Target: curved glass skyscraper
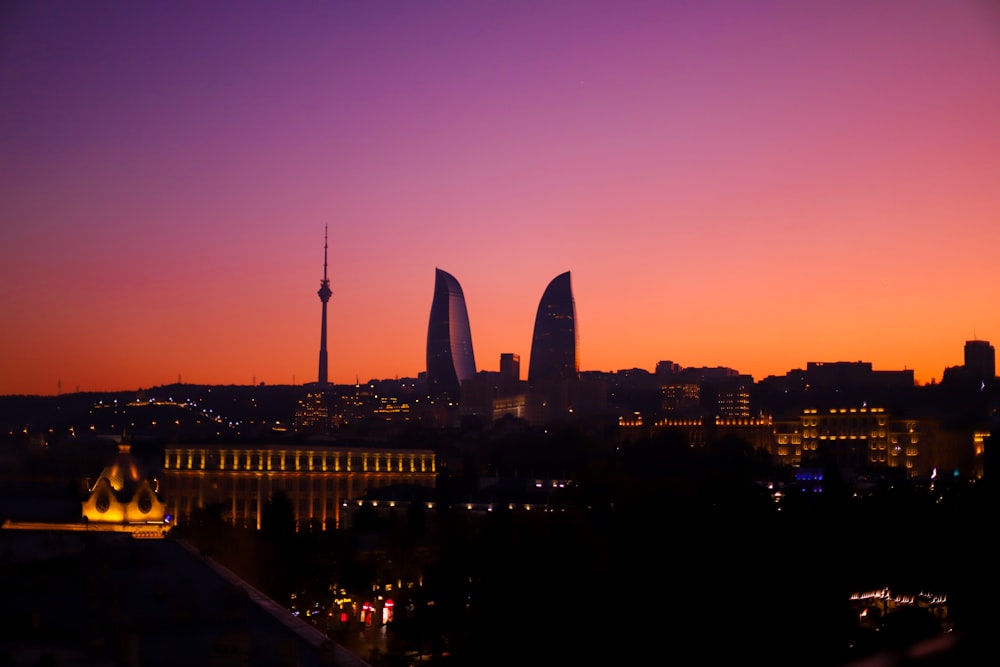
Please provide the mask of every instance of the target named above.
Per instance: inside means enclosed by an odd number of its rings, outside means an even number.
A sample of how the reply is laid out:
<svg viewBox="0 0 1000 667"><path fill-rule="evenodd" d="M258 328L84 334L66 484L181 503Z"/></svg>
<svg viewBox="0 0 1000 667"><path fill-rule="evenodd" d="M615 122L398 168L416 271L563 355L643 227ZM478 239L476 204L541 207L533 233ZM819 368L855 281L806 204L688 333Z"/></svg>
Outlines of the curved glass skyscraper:
<svg viewBox="0 0 1000 667"><path fill-rule="evenodd" d="M536 384L550 380L570 380L579 378L578 341L575 305L570 282L570 272L565 272L552 280L544 292L537 310L532 340L528 377L529 384Z"/></svg>
<svg viewBox="0 0 1000 667"><path fill-rule="evenodd" d="M461 286L453 276L440 269L436 269L435 284L428 331L427 346L426 375L428 393L432 396L459 399L462 381L475 377L476 369L470 326L464 295Z"/></svg>

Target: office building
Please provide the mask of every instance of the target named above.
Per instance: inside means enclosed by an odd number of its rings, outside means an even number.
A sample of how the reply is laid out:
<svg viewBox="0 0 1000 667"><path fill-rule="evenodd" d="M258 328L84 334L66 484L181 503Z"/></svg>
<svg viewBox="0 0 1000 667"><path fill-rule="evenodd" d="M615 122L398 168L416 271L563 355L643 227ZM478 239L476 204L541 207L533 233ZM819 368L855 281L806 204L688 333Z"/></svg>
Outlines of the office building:
<svg viewBox="0 0 1000 667"><path fill-rule="evenodd" d="M975 477L981 476L981 449L977 449L972 432L943 429L939 421L931 418L893 415L884 407L859 407L818 409L814 408L804 409L798 419L775 422L772 454L778 463L795 467L810 465L820 460L833 461L846 477L863 473L893 473L906 478L929 478L933 475Z"/></svg>
<svg viewBox="0 0 1000 667"><path fill-rule="evenodd" d="M579 378L578 337L575 304L571 287L570 272L565 272L552 280L544 291L537 310L532 340L528 377L529 385L537 385L549 380L573 380Z"/></svg>
<svg viewBox="0 0 1000 667"><path fill-rule="evenodd" d="M565 272L552 280L544 291L537 310L533 333L528 373L525 416L533 423L560 421L580 416L581 411L591 414L600 409L605 398L603 385L584 384L580 382L575 302L572 292L569 272Z"/></svg>
<svg viewBox="0 0 1000 667"><path fill-rule="evenodd" d="M511 384L515 384L520 381L520 355L513 353L502 353L500 359L500 374L503 382Z"/></svg>
<svg viewBox="0 0 1000 667"><path fill-rule="evenodd" d="M426 364L426 378L428 394L436 399L459 400L461 393L461 383L476 376L476 369L469 318L462 288L454 277L441 269L436 269L435 285L428 330Z"/></svg>
<svg viewBox="0 0 1000 667"><path fill-rule="evenodd" d="M996 375L996 364L995 349L988 341L978 340L970 340L965 343L964 352L964 366L967 373L979 380L985 382L993 381Z"/></svg>

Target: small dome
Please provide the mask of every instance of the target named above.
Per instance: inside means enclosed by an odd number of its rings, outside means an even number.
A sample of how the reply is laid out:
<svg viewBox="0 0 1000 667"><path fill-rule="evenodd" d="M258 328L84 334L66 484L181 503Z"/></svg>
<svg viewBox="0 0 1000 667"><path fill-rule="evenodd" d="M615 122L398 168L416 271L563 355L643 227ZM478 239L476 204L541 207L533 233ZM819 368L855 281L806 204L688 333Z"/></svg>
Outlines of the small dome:
<svg viewBox="0 0 1000 667"><path fill-rule="evenodd" d="M142 463L131 454L129 444L121 443L118 447L118 452L112 461L104 469L98 479L106 479L117 494L122 494L126 497L131 497L140 483L149 478Z"/></svg>
<svg viewBox="0 0 1000 667"><path fill-rule="evenodd" d="M166 506L157 496L158 490L155 479L147 474L146 466L131 453L129 444L122 442L118 447L118 453L104 469L92 487L88 498L82 501L83 516L89 521L104 524L143 525L165 522Z"/></svg>

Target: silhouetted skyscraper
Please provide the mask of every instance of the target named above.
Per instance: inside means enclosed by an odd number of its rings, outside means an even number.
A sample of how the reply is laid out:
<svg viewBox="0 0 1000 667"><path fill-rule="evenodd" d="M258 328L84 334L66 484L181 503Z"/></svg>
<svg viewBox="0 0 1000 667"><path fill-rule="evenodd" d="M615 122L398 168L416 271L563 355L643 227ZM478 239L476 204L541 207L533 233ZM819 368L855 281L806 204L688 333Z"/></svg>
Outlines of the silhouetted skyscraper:
<svg viewBox="0 0 1000 667"><path fill-rule="evenodd" d="M502 380L511 383L517 383L520 379L520 355L513 353L501 353L500 360L500 375Z"/></svg>
<svg viewBox="0 0 1000 667"><path fill-rule="evenodd" d="M324 240L324 272L320 288L317 293L322 303L321 337L320 344L318 379L318 384L325 387L328 383L327 329L327 305L332 293L327 274L327 259L328 237L327 235L328 227L325 227Z"/></svg>
<svg viewBox="0 0 1000 667"><path fill-rule="evenodd" d="M552 280L544 292L538 307L534 327L529 365L528 382L532 384L557 379L579 379L578 342L575 305L571 289L570 272L565 272Z"/></svg>
<svg viewBox="0 0 1000 667"><path fill-rule="evenodd" d="M988 341L976 340L971 340L965 342L964 353L964 364L966 372L971 376L981 381L989 381L994 379L996 375L995 349Z"/></svg>
<svg viewBox="0 0 1000 667"><path fill-rule="evenodd" d="M426 379L429 395L459 399L462 382L476 376L476 370L470 326L464 295L461 286L453 276L440 269L436 269L435 285L428 330Z"/></svg>

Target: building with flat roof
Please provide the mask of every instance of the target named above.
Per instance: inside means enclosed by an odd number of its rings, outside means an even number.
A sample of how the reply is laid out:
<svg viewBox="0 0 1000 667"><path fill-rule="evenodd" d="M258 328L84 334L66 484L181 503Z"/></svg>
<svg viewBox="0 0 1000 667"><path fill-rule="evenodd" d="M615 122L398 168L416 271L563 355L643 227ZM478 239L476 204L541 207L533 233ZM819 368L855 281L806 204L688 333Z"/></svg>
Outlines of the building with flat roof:
<svg viewBox="0 0 1000 667"><path fill-rule="evenodd" d="M995 349L988 341L978 340L971 340L965 342L964 351L964 366L967 373L982 381L992 381L996 376L996 360Z"/></svg>
<svg viewBox="0 0 1000 667"><path fill-rule="evenodd" d="M403 449L351 446L332 442L288 444L168 445L164 450L164 462L161 474L161 492L177 526L188 522L192 511L212 503L222 503L232 524L260 529L262 510L275 491L283 491L292 502L297 525L317 521L323 529L339 527L341 508L349 499L365 495L370 489L399 484L410 484L434 488L437 474L435 452L428 449Z"/></svg>

